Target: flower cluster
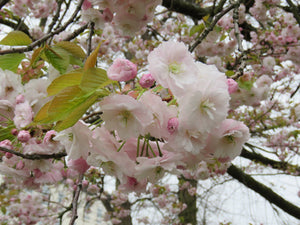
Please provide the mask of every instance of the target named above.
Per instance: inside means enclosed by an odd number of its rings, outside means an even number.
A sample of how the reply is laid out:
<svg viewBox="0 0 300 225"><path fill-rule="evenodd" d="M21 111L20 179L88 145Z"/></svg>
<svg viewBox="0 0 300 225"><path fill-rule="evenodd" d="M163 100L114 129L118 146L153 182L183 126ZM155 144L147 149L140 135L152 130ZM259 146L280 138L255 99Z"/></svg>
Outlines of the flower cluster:
<svg viewBox="0 0 300 225"><path fill-rule="evenodd" d="M186 169L197 168L199 163L206 162L211 166L218 162L227 163L239 155L242 145L249 137L248 128L241 122L226 118L230 100L228 82L225 75L217 70L214 66L210 66L194 61L184 44L170 41L163 43L148 55L149 70L158 85L151 89L147 88L137 95L123 92L123 94L114 93L102 99L99 104L102 115L103 125L90 130L86 124L80 121L73 127L58 133L53 139L64 146L71 160L82 158L91 166L101 166L106 173L117 177L121 182L120 189L139 192L145 190L147 182L155 182L163 176L166 171L176 174L180 174ZM108 71L108 75L112 74L116 80L124 81L129 79L127 73L130 63L125 60L121 63L120 59L117 59ZM173 95L173 99L168 103L160 96L167 87Z"/></svg>
<svg viewBox="0 0 300 225"><path fill-rule="evenodd" d="M110 22L115 25L116 28L121 31L122 34L126 36L132 36L136 32L143 28L146 24L152 20L156 6L161 4L161 0L130 0L123 1L117 0L105 1L89 0L85 0L83 6L83 11L82 13L84 21L90 21L94 22L97 28L103 28L106 22Z"/></svg>

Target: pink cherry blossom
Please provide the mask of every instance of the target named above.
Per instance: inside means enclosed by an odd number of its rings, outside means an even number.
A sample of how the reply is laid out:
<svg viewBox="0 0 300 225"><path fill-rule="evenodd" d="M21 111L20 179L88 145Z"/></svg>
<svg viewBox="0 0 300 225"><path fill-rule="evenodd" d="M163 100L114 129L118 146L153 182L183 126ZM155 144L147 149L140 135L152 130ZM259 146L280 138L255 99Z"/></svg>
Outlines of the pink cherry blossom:
<svg viewBox="0 0 300 225"><path fill-rule="evenodd" d="M87 164L86 160L83 159L83 158L79 158L75 160L72 160L72 159L67 162L68 167L77 171L81 174L83 174L88 170L90 166Z"/></svg>
<svg viewBox="0 0 300 225"><path fill-rule="evenodd" d="M135 78L137 74L137 66L130 61L126 59L123 59L119 58L115 60L114 61L112 65L111 65L107 71L108 78L112 80L121 81L128 81Z"/></svg>
<svg viewBox="0 0 300 225"><path fill-rule="evenodd" d="M17 104L15 108L14 113L15 115L13 119L15 124L18 129L23 128L30 124L31 123L33 118L33 114L31 106L30 106L28 101L26 101L23 103Z"/></svg>
<svg viewBox="0 0 300 225"><path fill-rule="evenodd" d="M220 127L216 128L214 131L210 133L207 144L206 150L214 155L214 157L226 162L233 159L241 153L242 146L250 137L249 131L248 127L241 122L234 120L230 119L226 119L221 123Z"/></svg>
<svg viewBox="0 0 300 225"><path fill-rule="evenodd" d="M106 97L100 102L100 106L103 113L102 117L105 122L105 125L108 130L117 130L118 134L120 138L125 140L134 137L138 137L138 135L143 133L144 128L152 122L153 118L151 112L149 112L148 108L141 103L137 101L133 98L129 96L125 95L120 95L114 94L116 95L111 95Z"/></svg>
<svg viewBox="0 0 300 225"><path fill-rule="evenodd" d="M73 127L69 128L58 133L57 134L53 139L53 140L61 142L59 143L64 146L68 154L69 158L75 160L81 157L86 160L91 150L91 146L90 137L92 136L92 132L89 128L84 122L80 121L78 121Z"/></svg>
<svg viewBox="0 0 300 225"><path fill-rule="evenodd" d="M176 107L172 106L167 106L166 102L162 101L162 99L161 98L150 91L146 91L140 98L139 101L145 105L152 114L153 116L152 124L151 122L145 129L145 133L149 133L154 137L161 138L165 138L167 139L169 135L168 128L168 123L169 119L174 117L177 115L177 111Z"/></svg>
<svg viewBox="0 0 300 225"><path fill-rule="evenodd" d="M194 83L197 73L197 68L192 56L189 52L186 46L182 43L171 41L167 41L169 42L164 42L158 47L151 52L148 57L149 67L149 71L156 81L164 87L170 89L175 96L181 96L185 91L185 87L189 84Z"/></svg>

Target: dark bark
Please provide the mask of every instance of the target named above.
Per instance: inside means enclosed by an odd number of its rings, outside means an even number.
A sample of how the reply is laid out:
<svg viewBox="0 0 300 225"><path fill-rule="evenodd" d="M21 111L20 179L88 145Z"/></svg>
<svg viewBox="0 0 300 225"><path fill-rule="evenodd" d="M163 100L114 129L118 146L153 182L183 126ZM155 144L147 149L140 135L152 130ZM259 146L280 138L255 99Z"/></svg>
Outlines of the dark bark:
<svg viewBox="0 0 300 225"><path fill-rule="evenodd" d="M101 198L101 202L102 202L107 211L112 213L114 212L114 208L112 207L110 203L112 199L110 195L106 195L106 198ZM119 218L122 222L119 224L126 225L132 225L132 218L130 214L128 216L123 218ZM131 203L128 201L127 201L120 206L124 209L126 209L130 210L131 208Z"/></svg>
<svg viewBox="0 0 300 225"><path fill-rule="evenodd" d="M67 155L66 152L55 153L51 154L24 154L20 152L19 152L9 149L2 147L0 147L0 151L2 151L10 153L25 159L34 160L52 159L60 159L66 156Z"/></svg>
<svg viewBox="0 0 300 225"><path fill-rule="evenodd" d="M11 0L0 0L0 9L10 1Z"/></svg>
<svg viewBox="0 0 300 225"><path fill-rule="evenodd" d="M263 197L271 203L275 205L290 215L296 218L300 219L300 208L297 206L291 203L273 191L272 189L261 183L256 180L249 175L245 173L240 169L232 164L228 169L227 172L229 175L236 179L247 187L251 189Z"/></svg>
<svg viewBox="0 0 300 225"><path fill-rule="evenodd" d="M197 225L197 206L196 208L197 196L195 195L191 196L188 191L188 189L178 190L178 198L181 203L185 203L187 206L188 207L184 210L178 215L182 224L187 224L189 223L193 225ZM179 182L183 182L190 181L188 182L192 185L190 186L197 188L197 181L195 180L187 180L183 178L181 178L180 177Z"/></svg>
<svg viewBox="0 0 300 225"><path fill-rule="evenodd" d="M29 36L30 37L32 36L30 35L28 26L21 21L19 21L16 23L12 21L3 19L4 18L0 18L0 24L2 24L12 28L14 30L18 30L23 32Z"/></svg>
<svg viewBox="0 0 300 225"><path fill-rule="evenodd" d="M300 175L300 167L291 164L283 161L278 161L271 159L268 158L260 154L255 152L251 152L245 149L243 149L241 155L239 155L243 157L253 161L257 163L260 163L267 166L271 166L272 168L294 173L294 172L298 172Z"/></svg>
<svg viewBox="0 0 300 225"><path fill-rule="evenodd" d="M210 13L212 7L203 8L198 5L191 2L180 0L163 0L163 1L162 5L172 11L178 12L191 17L199 20Z"/></svg>

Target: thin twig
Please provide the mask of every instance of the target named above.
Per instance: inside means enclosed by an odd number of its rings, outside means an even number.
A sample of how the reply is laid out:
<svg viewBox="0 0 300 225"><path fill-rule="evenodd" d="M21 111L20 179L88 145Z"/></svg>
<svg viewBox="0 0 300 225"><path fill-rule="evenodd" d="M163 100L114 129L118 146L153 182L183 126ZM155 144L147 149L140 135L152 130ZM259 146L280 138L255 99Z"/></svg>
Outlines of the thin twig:
<svg viewBox="0 0 300 225"><path fill-rule="evenodd" d="M65 156L67 155L66 152L55 153L51 154L25 154L9 149L2 147L0 147L0 150L6 152L10 153L23 158L25 159L34 160L51 159L60 159Z"/></svg>
<svg viewBox="0 0 300 225"><path fill-rule="evenodd" d="M33 50L34 48L35 47L43 43L51 37L55 36L54 35L59 33L65 30L73 21L76 17L81 8L81 6L84 0L80 0L80 1L73 14L69 20L61 27L51 32L40 39L34 42L28 46L23 48L13 48L6 50L4 50L0 51L0 55L2 55L12 53L21 53Z"/></svg>
<svg viewBox="0 0 300 225"><path fill-rule="evenodd" d="M94 24L95 26L94 22L91 22L90 25L90 30L88 39L87 48L87 58L90 54L92 49L92 39L94 32Z"/></svg>
<svg viewBox="0 0 300 225"><path fill-rule="evenodd" d="M78 201L79 197L82 187L83 174L80 174L78 181L77 187L75 193L73 197L72 204L72 217L70 221L69 225L74 225L75 222L78 217L77 211L78 205Z"/></svg>
<svg viewBox="0 0 300 225"><path fill-rule="evenodd" d="M236 4L232 4L226 8L221 12L217 15L210 25L203 31L199 37L195 42L189 49L190 52L193 52L196 47L202 42L213 29L219 20L226 14L236 6Z"/></svg>
<svg viewBox="0 0 300 225"><path fill-rule="evenodd" d="M69 41L73 39L79 35L81 33L88 27L88 23L82 26L78 29L72 32L72 34L68 36L64 39L62 40L67 41Z"/></svg>
<svg viewBox="0 0 300 225"><path fill-rule="evenodd" d="M238 68L236 73L231 78L236 80L244 74L244 70L246 66L246 63L247 57L243 47L242 42L240 35L239 23L238 22L239 17L239 13L238 9L240 4L239 1L238 2L233 5L235 5L233 13L234 28L236 40L237 40L238 48L238 49L241 53L241 55L237 58L239 58L241 63L240 64Z"/></svg>
<svg viewBox="0 0 300 225"><path fill-rule="evenodd" d="M56 12L52 19L52 21L48 27L48 31L47 33L51 32L52 29L58 20L59 19L59 15L61 10L61 5L62 7L63 0L56 1L58 2L58 3Z"/></svg>

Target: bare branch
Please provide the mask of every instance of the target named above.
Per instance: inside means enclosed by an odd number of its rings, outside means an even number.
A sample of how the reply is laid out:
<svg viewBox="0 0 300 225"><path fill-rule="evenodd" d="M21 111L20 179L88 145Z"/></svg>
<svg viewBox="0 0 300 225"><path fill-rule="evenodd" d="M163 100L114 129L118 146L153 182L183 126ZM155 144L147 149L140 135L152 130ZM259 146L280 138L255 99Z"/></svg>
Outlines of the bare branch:
<svg viewBox="0 0 300 225"><path fill-rule="evenodd" d="M187 15L192 17L192 18L200 20L201 19L205 16L209 14L211 11L212 7L203 8L199 5L187 1L179 0L163 0L162 5L172 11L173 11Z"/></svg>
<svg viewBox="0 0 300 225"><path fill-rule="evenodd" d="M72 217L70 221L69 225L74 225L75 222L78 217L77 211L78 205L78 201L79 197L82 187L83 174L80 174L78 181L77 187L75 193L73 197L72 204Z"/></svg>
<svg viewBox="0 0 300 225"><path fill-rule="evenodd" d="M9 149L2 147L0 147L0 150L6 152L10 153L23 158L25 159L34 160L51 159L61 159L61 158L66 156L67 155L66 152L55 153L51 154L25 154Z"/></svg>
<svg viewBox="0 0 300 225"><path fill-rule="evenodd" d="M0 9L10 1L11 0L1 0L0 3Z"/></svg>
<svg viewBox="0 0 300 225"><path fill-rule="evenodd" d="M61 27L51 32L40 39L34 42L28 46L23 48L13 48L6 50L4 50L0 51L0 55L2 55L12 53L21 53L33 50L34 48L34 47L38 46L43 43L50 38L59 33L65 30L73 21L76 17L81 8L81 6L84 0L80 0L80 1L73 14L69 20Z"/></svg>
<svg viewBox="0 0 300 225"><path fill-rule="evenodd" d="M251 152L243 148L242 152L240 156L248 159L253 161L257 163L260 163L267 166L271 166L272 168L277 169L284 171L290 171L288 170L294 171L299 173L298 176L300 176L300 167L296 166L298 165L293 165L289 163L282 161L278 161L271 159L268 158L260 154L255 152Z"/></svg>
<svg viewBox="0 0 300 225"><path fill-rule="evenodd" d="M272 190L272 189L261 183L256 180L249 175L245 173L240 169L234 165L233 164L228 168L227 172L229 175L236 179L247 187L259 194L271 203L275 205L290 215L296 218L300 219L300 208L283 198Z"/></svg>
<svg viewBox="0 0 300 225"><path fill-rule="evenodd" d="M221 12L215 16L215 18L210 24L201 34L197 40L195 42L189 49L190 52L193 52L196 47L200 44L213 29L219 20L226 14L233 9L236 5L237 4L232 4L226 8Z"/></svg>

